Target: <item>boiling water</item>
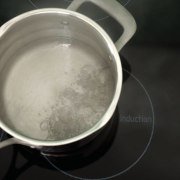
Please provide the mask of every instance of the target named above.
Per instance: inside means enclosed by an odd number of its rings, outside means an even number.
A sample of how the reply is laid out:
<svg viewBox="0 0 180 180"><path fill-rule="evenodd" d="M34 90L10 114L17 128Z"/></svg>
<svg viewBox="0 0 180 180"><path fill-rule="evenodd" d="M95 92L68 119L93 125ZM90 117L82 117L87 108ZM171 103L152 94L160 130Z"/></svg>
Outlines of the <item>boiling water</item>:
<svg viewBox="0 0 180 180"><path fill-rule="evenodd" d="M13 64L5 71L6 80L1 89L2 94L1 95L4 107L3 112L1 110L1 118L7 122L10 127L15 129L20 133L29 137L41 140L62 140L77 136L91 128L98 122L106 111L112 99L114 91L114 82L111 70L103 58L91 48L82 42L75 40L58 38L52 39L40 40L27 45L22 49L13 55Z"/></svg>

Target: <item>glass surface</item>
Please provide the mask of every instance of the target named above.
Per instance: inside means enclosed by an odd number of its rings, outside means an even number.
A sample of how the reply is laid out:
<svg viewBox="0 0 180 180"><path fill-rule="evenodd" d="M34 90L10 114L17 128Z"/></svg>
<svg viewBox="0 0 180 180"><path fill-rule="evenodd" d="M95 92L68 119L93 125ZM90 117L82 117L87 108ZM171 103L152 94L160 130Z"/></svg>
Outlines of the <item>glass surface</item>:
<svg viewBox="0 0 180 180"><path fill-rule="evenodd" d="M0 179L16 179L20 180L29 179L43 179L64 180L88 178L89 179L103 179L128 180L134 179L145 180L161 179L166 180L178 180L180 177L180 146L179 142L180 134L180 124L179 119L180 115L178 106L180 97L179 92L180 60L179 62L180 52L180 28L179 21L180 15L179 10L180 4L178 0L157 1L153 0L145 0L133 1L118 0L132 13L136 20L138 28L137 32L130 42L124 47L120 54L123 68L123 72L124 78L122 92L114 119L113 123L101 137L83 149L76 152L74 157L64 158L52 158L41 155L37 151L21 146L10 146L0 150ZM0 25L17 15L32 9L47 7L54 7L65 8L70 4L70 0L0 0ZM92 18L104 28L109 34L112 39L116 40L122 32L122 28L107 14L91 4L88 3L80 8L79 12L83 13ZM7 135L0 130L0 139L7 139Z"/></svg>

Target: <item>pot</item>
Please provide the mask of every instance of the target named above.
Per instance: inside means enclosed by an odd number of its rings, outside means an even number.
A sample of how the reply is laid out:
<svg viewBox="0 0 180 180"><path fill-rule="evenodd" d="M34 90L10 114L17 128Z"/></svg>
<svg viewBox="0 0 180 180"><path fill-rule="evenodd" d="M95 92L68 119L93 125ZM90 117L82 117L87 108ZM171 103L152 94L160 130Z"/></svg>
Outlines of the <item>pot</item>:
<svg viewBox="0 0 180 180"><path fill-rule="evenodd" d="M1 85L0 90L0 128L13 137L0 143L0 148L15 144L21 144L44 151L52 150L52 148L56 148L61 151L66 151L80 147L92 140L107 126L116 108L120 95L122 84L122 69L118 53L134 34L136 29L136 24L134 19L128 11L115 0L74 0L67 10L54 8L40 9L27 12L16 17L4 24L0 29L0 81ZM123 27L124 31L122 35L115 44L112 41L105 31L91 19L79 13L75 12L80 6L87 2L91 2L104 10L116 20Z"/></svg>

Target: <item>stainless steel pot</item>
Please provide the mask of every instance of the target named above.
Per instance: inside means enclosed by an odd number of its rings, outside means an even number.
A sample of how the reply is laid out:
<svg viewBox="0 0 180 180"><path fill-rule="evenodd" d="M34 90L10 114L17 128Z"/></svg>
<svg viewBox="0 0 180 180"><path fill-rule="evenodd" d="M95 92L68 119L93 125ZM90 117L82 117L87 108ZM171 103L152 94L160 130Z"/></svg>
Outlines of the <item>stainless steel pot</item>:
<svg viewBox="0 0 180 180"><path fill-rule="evenodd" d="M0 127L13 137L0 143L0 148L13 144L22 144L39 149L45 149L57 147L66 150L74 144L79 147L96 137L108 123L114 112L118 102L121 90L122 82L122 70L118 53L133 35L136 29L136 24L134 19L128 11L115 0L74 0L68 8L68 10L51 8L34 10L23 14L16 17L4 24L0 29L0 81L1 85L0 92ZM117 41L115 45L105 31L97 24L89 18L74 11L78 9L84 2L91 2L98 6L107 12L121 24L124 29L122 36ZM73 104L73 111L80 113L82 107L83 120L78 120L79 124L69 121L63 122L63 127L57 123L59 116L64 117L69 115ZM42 130L42 137L47 132L52 134L51 129L58 136L63 130L66 135L66 136L54 139L49 135L49 139L40 138L38 128ZM94 116L90 118L90 114L93 115L92 106L97 100L97 104ZM100 70L108 69L106 75L97 74ZM103 88L107 89L111 87L112 94L108 94ZM87 127L83 127L84 117L88 119L86 123ZM63 129L64 125L70 126L71 132L67 129ZM91 92L85 92L87 86ZM60 99L58 93L61 88L61 92ZM104 103L107 107L99 107ZM83 101L87 97L88 102ZM60 112L57 117L53 116ZM73 122L74 113L71 119ZM50 119L47 122L47 115ZM71 103L68 105L70 97ZM91 106L87 104L91 101ZM101 88L98 83L102 84ZM97 90L97 87L102 89ZM83 114L87 111L86 115ZM56 59L55 61L50 59Z"/></svg>

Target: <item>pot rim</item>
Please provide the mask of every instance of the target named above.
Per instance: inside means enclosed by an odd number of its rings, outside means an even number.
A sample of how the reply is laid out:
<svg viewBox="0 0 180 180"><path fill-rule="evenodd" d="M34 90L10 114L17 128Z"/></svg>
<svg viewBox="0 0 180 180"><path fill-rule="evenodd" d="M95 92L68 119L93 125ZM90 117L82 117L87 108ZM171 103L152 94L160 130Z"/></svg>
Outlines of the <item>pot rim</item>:
<svg viewBox="0 0 180 180"><path fill-rule="evenodd" d="M31 145L36 146L58 146L65 145L79 141L93 134L105 126L111 118L116 108L119 98L122 86L122 68L119 55L114 43L112 41L109 36L97 23L86 16L81 14L80 13L65 9L55 8L45 8L43 9L33 10L22 14L10 20L6 23L0 27L0 39L6 31L16 23L31 16L39 14L46 14L55 13L69 15L79 19L87 23L95 29L102 37L107 44L113 58L115 62L117 73L116 81L116 85L114 93L114 95L110 104L103 116L93 127L81 134L77 136L64 140L49 141L43 140L39 140L28 137L25 136L19 133L5 125L0 118L0 127L9 134L14 137L26 143L31 146Z"/></svg>

